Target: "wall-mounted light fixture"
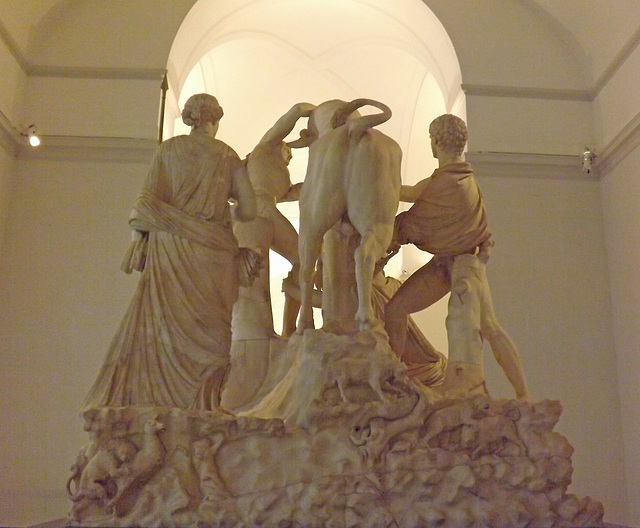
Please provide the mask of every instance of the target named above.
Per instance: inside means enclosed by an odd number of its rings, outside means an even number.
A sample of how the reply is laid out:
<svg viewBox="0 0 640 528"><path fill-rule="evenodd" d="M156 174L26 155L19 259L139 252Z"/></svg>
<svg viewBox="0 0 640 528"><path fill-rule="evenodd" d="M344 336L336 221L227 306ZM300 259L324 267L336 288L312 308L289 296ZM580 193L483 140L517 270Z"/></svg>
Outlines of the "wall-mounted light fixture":
<svg viewBox="0 0 640 528"><path fill-rule="evenodd" d="M582 170L587 173L591 173L592 165L596 158L596 154L588 147L585 147L582 156Z"/></svg>
<svg viewBox="0 0 640 528"><path fill-rule="evenodd" d="M32 124L21 134L29 144L33 147L39 146L41 142L39 137L37 134L37 126Z"/></svg>

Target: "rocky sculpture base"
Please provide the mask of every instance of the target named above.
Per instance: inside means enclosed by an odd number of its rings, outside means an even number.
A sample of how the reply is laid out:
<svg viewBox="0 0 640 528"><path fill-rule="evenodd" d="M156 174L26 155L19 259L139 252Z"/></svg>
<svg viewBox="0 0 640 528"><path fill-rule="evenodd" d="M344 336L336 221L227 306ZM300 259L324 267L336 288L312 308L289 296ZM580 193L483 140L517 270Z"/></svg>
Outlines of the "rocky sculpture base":
<svg viewBox="0 0 640 528"><path fill-rule="evenodd" d="M599 502L566 493L572 474L572 448L563 436L553 431L562 410L558 402L547 400L534 404L510 400L491 400L483 394L455 400L437 398L431 391L408 380L403 365L394 358L385 341L371 332L350 336L336 336L317 330L292 338L290 345L297 348L295 362L276 388L255 408L241 416L157 407L97 408L84 412L85 426L92 439L81 450L67 485L70 498L69 523L76 526L207 527L291 526L318 527L553 527L601 525L604 510Z"/></svg>

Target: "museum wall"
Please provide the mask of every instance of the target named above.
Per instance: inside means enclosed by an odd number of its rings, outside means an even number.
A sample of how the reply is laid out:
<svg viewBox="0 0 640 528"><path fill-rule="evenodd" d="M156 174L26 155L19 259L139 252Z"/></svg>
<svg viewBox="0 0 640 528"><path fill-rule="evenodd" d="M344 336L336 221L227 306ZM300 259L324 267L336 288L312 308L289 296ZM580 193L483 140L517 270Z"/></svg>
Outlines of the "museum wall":
<svg viewBox="0 0 640 528"><path fill-rule="evenodd" d="M0 417L3 432L0 436L0 449L3 453L0 503L14 507L0 509L0 525L29 525L63 517L67 509L64 487L69 468L81 446L88 440L79 416L82 401L98 371L108 344L127 307L136 279L119 271L120 261L131 237L126 220L149 164L76 161L20 161L15 173L6 242L0 266L0 284L3 301L0 307L0 332L3 346L0 379L3 395Z"/></svg>
<svg viewBox="0 0 640 528"><path fill-rule="evenodd" d="M72 141L79 137L96 138L106 137L132 139L157 137L157 118L160 106L161 94L161 79L143 80L131 79L86 79L43 77L31 78L26 93L26 106L29 110L30 117L45 135L49 134L63 137L51 138L58 141L68 138Z"/></svg>
<svg viewBox="0 0 640 528"><path fill-rule="evenodd" d="M471 151L555 155L564 160L548 176L541 175L539 160L528 166L520 157L512 174L503 168L514 159L507 156L497 163L504 170L492 172L490 164L478 164L496 245L488 271L498 317L519 346L534 399L558 398L565 408L559 427L575 447L573 493L602 499L608 523L639 524L640 448L635 440L640 432L638 378L640 339L634 320L640 296L640 279L636 268L640 222L637 206L640 192L635 174L640 154L634 150L600 180L582 175L565 156L578 155L586 140L607 146L634 116L618 109L615 100L627 95L637 67L635 55L596 100L601 126L592 122L592 102L470 95L467 99ZM0 503L13 505L0 510L1 525L29 525L64 517L67 507L64 484L79 447L88 440L77 412L98 370L109 342L127 306L137 280L118 269L130 236L126 221L152 154L145 145L118 159L111 146L83 151L80 144L57 138L70 148L50 151L50 156L26 154L17 160L0 148L0 206L8 222L0 225L0 336L2 347L0 433ZM87 2L53 12L58 30L33 44L41 65L118 68L120 79L92 69L84 78L59 70L30 77L24 91L25 74L7 49L0 49L1 110L19 122L18 106L49 135L144 139L147 143L155 138L160 91L157 70L165 67L172 37L193 0L170 3L154 1L152 9L144 2ZM463 37L466 21L448 27L459 52L466 82L499 83L506 79L490 77L495 68L474 61L478 54ZM513 79L543 87L559 79L561 67L567 67L566 89L574 88L583 74L561 56L557 57L544 80L518 65ZM489 387L495 397L511 396L510 389L487 349L485 361ZM445 22L450 13L444 0L433 9ZM468 23L490 23L479 7ZM548 42L546 50L560 56L557 40ZM124 23L128 16L141 22L133 29ZM542 35L527 37L529 45L546 37ZM631 511L627 514L627 489Z"/></svg>
<svg viewBox="0 0 640 528"><path fill-rule="evenodd" d="M640 306L640 272L637 265L640 255L640 180L639 176L640 158L640 112L640 95L635 88L640 80L640 51L636 46L620 57L620 65L600 92L594 102L596 145L600 146L598 164L600 175L608 264L611 279L612 321L617 357L623 444L625 461L626 487L628 491L629 514L627 523L640 526L640 446L638 439L640 432L640 417L637 411L640 407L640 391L637 380L640 373L640 330L637 321L638 306Z"/></svg>
<svg viewBox="0 0 640 528"><path fill-rule="evenodd" d="M613 329L616 343L622 424L624 444L625 467L630 508L630 522L636 525L640 524L640 447L637 442L640 437L640 418L638 411L640 404L640 388L637 380L640 369L640 334L637 317L640 300L640 271L638 267L640 260L640 214L638 207L640 200L640 179L637 174L640 163L640 149L636 149L612 171L604 177L601 183L611 281L613 313Z"/></svg>
<svg viewBox="0 0 640 528"><path fill-rule="evenodd" d="M450 36L458 57L463 74L463 83L474 86L512 88L525 87L530 91L541 89L552 89L559 92L577 90L583 87L588 75L588 68L584 53L570 37L567 30L549 16L544 16L532 6L532 2L513 0L487 2L483 0L464 0L464 16L457 2L446 0L423 0L440 20Z"/></svg>
<svg viewBox="0 0 640 528"><path fill-rule="evenodd" d="M6 119L18 126L22 118L20 111L24 89L26 81L26 75L4 40L0 39L0 71L3 73L0 76L0 110Z"/></svg>
<svg viewBox="0 0 640 528"><path fill-rule="evenodd" d="M0 41L0 86L0 258L2 258L2 251L7 215L7 209L15 161L16 139L18 131L13 129L13 124L21 121L19 111L19 104L24 87L26 76L16 61L10 50L2 39Z"/></svg>
<svg viewBox="0 0 640 528"><path fill-rule="evenodd" d="M0 260L2 252L4 236L8 215L8 206L11 190L11 185L15 162L15 159L11 153L0 147Z"/></svg>
<svg viewBox="0 0 640 528"><path fill-rule="evenodd" d="M527 177L497 177L480 169L479 176L487 204L489 224L496 242L488 270L497 317L519 347L534 402L546 398L559 400L565 408L557 430L568 437L575 450L573 457L574 471L572 489L579 495L597 496L605 505L607 522L623 522L625 518L624 467L621 438L611 432L620 430L621 422L618 405L616 360L610 323L611 319L608 278L598 182ZM493 357L489 347L485 346L485 366L489 390L493 397L511 397L513 392Z"/></svg>
<svg viewBox="0 0 640 528"><path fill-rule="evenodd" d="M637 86L640 81L640 47L636 46L625 56L620 57L621 62L619 67L599 92L593 103L594 123L597 144L601 149L600 154L606 154L607 148L612 142L616 145L621 142L625 141L637 126L640 104L640 94L638 90L631 88Z"/></svg>
<svg viewBox="0 0 640 528"><path fill-rule="evenodd" d="M111 0L107 2L99 0L85 0L81 2L59 2L39 24L46 32L34 27L29 44L30 54L37 64L57 68L64 66L79 68L101 68L105 73L111 68L143 69L165 68L171 44L179 27L195 0L173 0L169 2L162 0Z"/></svg>
<svg viewBox="0 0 640 528"><path fill-rule="evenodd" d="M567 156L574 156L574 167L580 168L580 156L585 146L593 144L591 103L582 101L543 99L534 98L479 96L467 96L467 118L470 134L468 148L470 152L516 153Z"/></svg>
<svg viewBox="0 0 640 528"><path fill-rule="evenodd" d="M640 50L635 49L625 60L619 69L600 93L594 104L598 142L602 147L600 153L601 187L607 251L611 282L613 321L617 358L622 429L629 508L629 524L640 525L640 419L637 411L640 407L640 389L638 385L640 370L640 330L636 320L640 303L640 271L637 264L640 260L640 180L639 176L640 158L639 140L640 128L640 95L635 88L640 80Z"/></svg>

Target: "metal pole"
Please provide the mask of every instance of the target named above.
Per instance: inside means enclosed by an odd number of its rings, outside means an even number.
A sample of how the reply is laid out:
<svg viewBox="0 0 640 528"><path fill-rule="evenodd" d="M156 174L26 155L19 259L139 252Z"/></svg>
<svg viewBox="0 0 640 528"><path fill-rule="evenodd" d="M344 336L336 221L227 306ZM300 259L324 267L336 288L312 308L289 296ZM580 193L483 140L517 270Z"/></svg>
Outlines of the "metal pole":
<svg viewBox="0 0 640 528"><path fill-rule="evenodd" d="M164 78L161 87L162 94L161 97L161 102L160 117L158 142L160 143L163 141L163 137L164 117L165 113L166 97L169 86L168 83L167 73L165 72Z"/></svg>

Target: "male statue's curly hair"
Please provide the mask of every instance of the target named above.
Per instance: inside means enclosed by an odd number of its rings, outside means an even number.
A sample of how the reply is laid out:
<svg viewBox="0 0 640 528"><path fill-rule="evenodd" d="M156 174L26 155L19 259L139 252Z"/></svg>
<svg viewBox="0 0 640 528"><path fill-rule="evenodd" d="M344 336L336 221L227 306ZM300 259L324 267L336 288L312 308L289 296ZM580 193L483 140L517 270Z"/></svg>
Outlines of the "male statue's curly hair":
<svg viewBox="0 0 640 528"><path fill-rule="evenodd" d="M462 154L466 145L468 137L468 132L465 122L457 116L450 114L444 114L433 120L429 127L429 132L431 136L435 137L444 150L458 155Z"/></svg>
<svg viewBox="0 0 640 528"><path fill-rule="evenodd" d="M182 120L187 125L197 127L207 122L217 123L223 115L223 110L214 96L204 93L191 96L186 102L182 111Z"/></svg>

